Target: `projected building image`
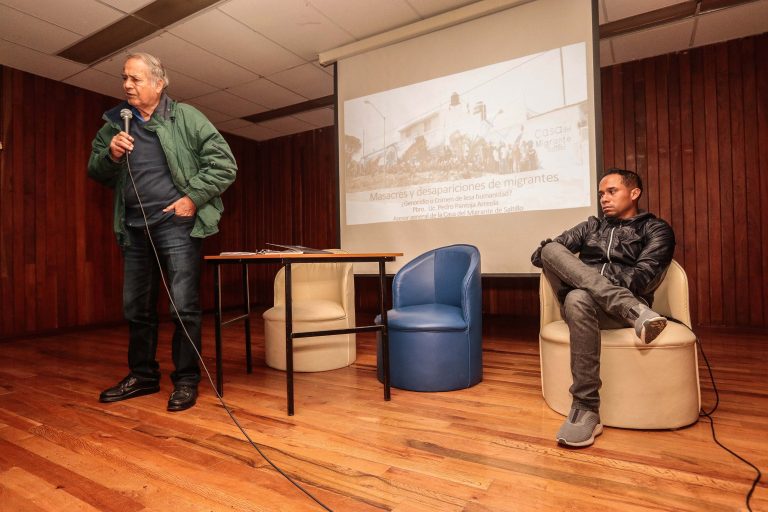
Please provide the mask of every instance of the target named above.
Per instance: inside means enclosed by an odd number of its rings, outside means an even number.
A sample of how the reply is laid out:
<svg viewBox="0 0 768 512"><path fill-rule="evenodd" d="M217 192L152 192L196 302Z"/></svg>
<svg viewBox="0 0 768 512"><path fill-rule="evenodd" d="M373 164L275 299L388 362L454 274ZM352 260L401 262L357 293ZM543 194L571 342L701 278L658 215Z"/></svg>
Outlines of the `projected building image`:
<svg viewBox="0 0 768 512"><path fill-rule="evenodd" d="M586 45L576 44L350 100L344 103L344 138L347 224L351 224L507 213L518 211L565 208L588 205L590 201L586 66Z"/></svg>

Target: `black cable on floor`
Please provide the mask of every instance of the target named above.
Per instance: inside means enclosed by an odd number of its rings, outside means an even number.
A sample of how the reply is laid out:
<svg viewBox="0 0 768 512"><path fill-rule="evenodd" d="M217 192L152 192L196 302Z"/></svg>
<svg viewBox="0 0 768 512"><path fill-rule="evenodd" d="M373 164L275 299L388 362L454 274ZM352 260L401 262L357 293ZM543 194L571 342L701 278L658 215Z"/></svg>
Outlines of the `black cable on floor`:
<svg viewBox="0 0 768 512"><path fill-rule="evenodd" d="M129 154L126 152L126 161L129 177L134 188L145 223L146 232L155 257L162 282L176 317L186 336L187 340L190 344L195 352L206 374L211 387L220 403L232 421L246 439L262 458L280 474L307 496L325 510L332 512L332 510L280 468L268 457L250 437L245 430L240 424L217 390L211 375L200 353L191 338L174 302L164 274L157 250L154 244L149 228L145 211L136 186L129 162Z"/></svg>
<svg viewBox="0 0 768 512"><path fill-rule="evenodd" d="M717 388L711 365L703 349L701 342L696 334L684 323L674 318L668 317L668 319L684 326L690 330L694 335L699 350L706 364L715 395L715 403L711 410L705 411L703 407L700 410L699 417L706 417L709 421L714 442L723 449L756 471L756 476L752 483L751 487L746 496L745 500L748 511L752 512L750 501L753 494L762 477L762 474L758 467L726 446L717 439L713 415L718 408L720 401L719 392Z"/></svg>

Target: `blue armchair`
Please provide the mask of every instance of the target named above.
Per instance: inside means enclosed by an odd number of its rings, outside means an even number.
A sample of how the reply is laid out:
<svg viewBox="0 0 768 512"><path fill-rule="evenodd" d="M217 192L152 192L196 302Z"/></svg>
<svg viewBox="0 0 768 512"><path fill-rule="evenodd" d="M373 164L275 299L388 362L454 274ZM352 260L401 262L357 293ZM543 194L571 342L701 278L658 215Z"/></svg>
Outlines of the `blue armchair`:
<svg viewBox="0 0 768 512"><path fill-rule="evenodd" d="M480 255L476 247L469 245L452 245L427 252L408 263L395 275L392 292L394 308L388 311L388 328L390 351L391 385L398 388L416 391L446 391L471 387L482 380L482 301ZM378 348L378 378L383 381L381 345L379 341Z"/></svg>

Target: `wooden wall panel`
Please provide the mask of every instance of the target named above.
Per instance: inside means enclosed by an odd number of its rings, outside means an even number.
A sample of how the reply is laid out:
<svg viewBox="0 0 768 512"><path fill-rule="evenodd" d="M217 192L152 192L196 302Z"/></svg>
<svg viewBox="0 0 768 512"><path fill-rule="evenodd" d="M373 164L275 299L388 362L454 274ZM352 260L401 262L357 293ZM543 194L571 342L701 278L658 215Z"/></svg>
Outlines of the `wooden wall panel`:
<svg viewBox="0 0 768 512"><path fill-rule="evenodd" d="M668 124L668 140L659 144L662 152L668 143L668 166L670 178L668 199L670 203L670 221L677 229L678 239L685 240L686 218L685 197L693 191L692 183L683 179L683 162L684 152L682 136L682 114L680 106L680 73L679 66L671 66L667 55L660 59L663 63L663 67L657 68L659 74L663 74L667 80L658 87L659 94L666 94L666 103L659 107L665 111L660 110L659 117L666 120ZM685 259L686 248L684 243L678 242L676 250L676 257L681 260Z"/></svg>
<svg viewBox="0 0 768 512"><path fill-rule="evenodd" d="M691 70L689 54L679 56L679 88L672 90L679 92L680 130L681 146L681 172L683 184L683 222L681 227L680 222L672 224L678 238L675 256L681 263L690 261L695 257L697 246L696 230L699 216L695 199L698 184L693 175L694 162L693 145L693 113L691 107ZM697 306L701 300L697 295L697 286L698 278L696 265L686 264L689 283L689 297L692 302L691 311L694 317L700 318ZM683 241L678 240L682 235ZM683 250L678 249L682 246Z"/></svg>
<svg viewBox="0 0 768 512"><path fill-rule="evenodd" d="M205 239L203 245L203 254L217 254L223 251L254 251L253 239L249 237L251 220L262 213L262 203L259 197L252 197L253 183L258 174L255 164L257 151L257 146L250 140L228 134L224 134L238 163L238 173L235 181L225 192L222 197L225 209L219 228L219 233ZM241 271L239 265L222 268L222 300L224 305L232 305L241 300ZM201 305L206 310L213 309L213 273L209 265L204 265L201 277Z"/></svg>
<svg viewBox="0 0 768 512"><path fill-rule="evenodd" d="M0 337L108 321L121 311L119 294L121 265L119 251L108 228L107 212L111 210L111 193L85 177L91 138L101 124L101 114L114 101L77 88L3 67L0 71L0 138L3 148L0 158L0 203L2 222L0 230L0 303L1 314Z"/></svg>
<svg viewBox="0 0 768 512"><path fill-rule="evenodd" d="M675 256L688 273L694 322L705 325L768 327L768 301L763 296L768 284L768 35L757 36L602 69L603 164L637 170L647 185L641 205L671 222L678 240ZM91 139L101 124L101 116L116 100L0 66L0 139L4 145L0 160L0 338L56 329L121 321L122 261L110 229L112 192L85 178ZM338 239L334 129L327 128L258 143L226 134L241 169L234 185L224 194L225 210L220 233L204 241L204 253L264 248L267 242L333 247ZM516 316L538 316L537 279L484 277L484 312ZM251 267L251 293L256 304L270 305L275 267ZM373 312L377 299L374 280L361 277L357 284L359 310ZM233 267L224 270L225 305L239 300L240 269ZM204 267L201 290L204 309L212 308L211 271Z"/></svg>
<svg viewBox="0 0 768 512"><path fill-rule="evenodd" d="M757 314L750 317L750 324L768 326L768 302L765 298L766 284L768 277L768 247L766 243L768 239L768 64L768 36L763 35L755 40L755 51L753 60L745 63L746 67L754 65L756 77L755 81L757 125L755 145L758 149L758 156L755 175L759 177L759 204L753 203L754 208L750 212L759 224L759 228L749 232L754 236L759 233L759 243L762 249L761 267L760 272L750 276L750 283L755 282L758 292L763 298L762 317ZM751 300L756 300L754 292L750 294Z"/></svg>
<svg viewBox="0 0 768 512"><path fill-rule="evenodd" d="M738 44L731 42L725 47L725 59L726 70L722 75L722 82L728 86L730 111L724 111L723 121L730 124L730 152L725 154L732 162L732 191L731 200L734 209L730 214L734 229L730 234L733 252L747 255L747 226L745 158L744 133L744 115L742 63L739 57ZM728 286L727 291L728 295L726 300L732 300L733 315L737 324L747 324L749 320L749 294L737 293L736 287ZM749 257L735 258L729 268L730 276L725 281L748 283L748 275Z"/></svg>
<svg viewBox="0 0 768 512"><path fill-rule="evenodd" d="M252 196L261 198L262 214L254 220L251 230L254 249L266 248L266 243L300 245L321 248L333 248L337 246L338 233L336 204L335 161L335 131L331 128L311 131L270 140L258 144L258 158L255 164L259 178L250 183ZM277 265L259 265L252 267L253 276L252 295L256 304L271 305L274 277L277 270Z"/></svg>
<svg viewBox="0 0 768 512"><path fill-rule="evenodd" d="M768 197L764 188L761 192L761 184L758 133L758 111L757 102L755 40L751 38L744 41L741 48L734 45L736 53L742 55L742 92L744 100L743 116L743 149L746 195L742 208L746 213L746 222L744 226L747 236L746 252L748 256L748 272L746 280L746 299L749 304L749 314L746 324L752 324L762 316L764 301L764 288L757 277L763 274L763 255L768 251L768 247L763 247L763 240L768 240L768 222L762 222L757 212L761 212L761 198ZM740 245L736 250L742 252L745 248ZM763 97L763 113L765 114L765 97Z"/></svg>
<svg viewBox="0 0 768 512"><path fill-rule="evenodd" d="M624 166L635 169L645 180L647 189L640 205L668 220L675 230L678 242L675 256L688 272L694 321L703 325L768 327L768 308L763 295L768 283L768 186L767 127L768 90L766 86L768 34L756 36L602 69L604 140L615 142L603 152L605 166ZM623 153L614 146L621 140L624 145Z"/></svg>
<svg viewBox="0 0 768 512"><path fill-rule="evenodd" d="M718 144L719 134L717 120L718 107L717 74L716 60L717 54L715 47L709 46L695 53L702 54L703 66L704 98L703 108L705 125L704 132L704 141L706 156L706 166L703 170L707 176L707 195L705 199L708 203L709 211L707 218L707 230L709 237L709 297L710 305L709 312L712 324L722 324L723 317L722 274L722 244L723 232L721 222L721 195L726 187L722 186L720 172L726 173L727 169L719 169L719 151Z"/></svg>

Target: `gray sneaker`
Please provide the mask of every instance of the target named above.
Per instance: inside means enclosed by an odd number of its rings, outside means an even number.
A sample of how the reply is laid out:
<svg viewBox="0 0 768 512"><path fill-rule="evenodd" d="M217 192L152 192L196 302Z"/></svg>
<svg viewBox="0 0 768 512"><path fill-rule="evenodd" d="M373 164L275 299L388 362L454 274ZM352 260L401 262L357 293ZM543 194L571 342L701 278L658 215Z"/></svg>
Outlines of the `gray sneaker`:
<svg viewBox="0 0 768 512"><path fill-rule="evenodd" d="M640 340L647 344L656 339L665 328L668 320L641 303L630 309L630 314L636 317L634 321L634 326L636 333Z"/></svg>
<svg viewBox="0 0 768 512"><path fill-rule="evenodd" d="M595 437L601 434L603 430L598 413L592 411L577 409L573 408L570 412L568 417L561 427L556 436L557 443L573 447L584 447L592 445L595 441Z"/></svg>

